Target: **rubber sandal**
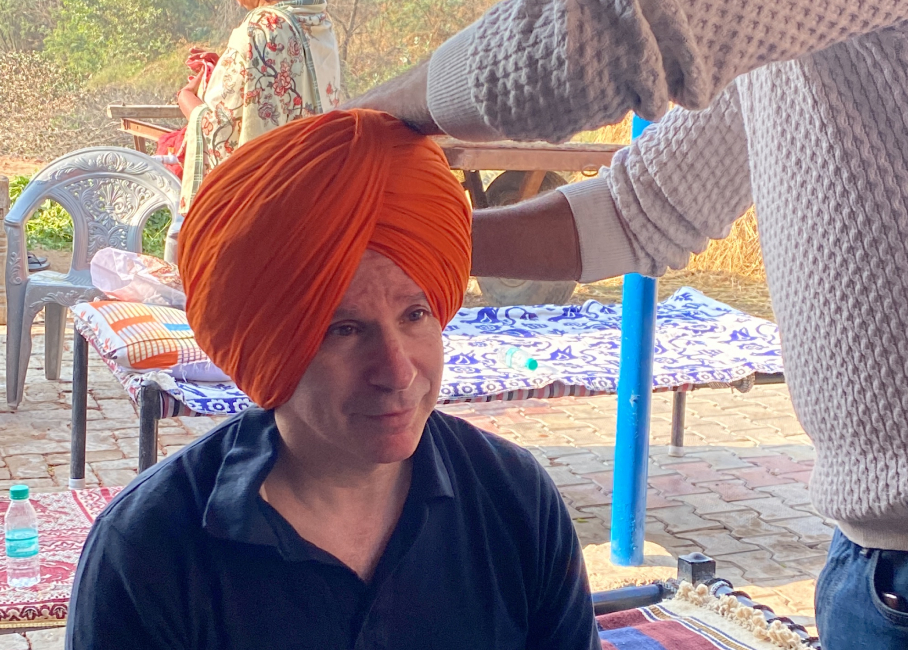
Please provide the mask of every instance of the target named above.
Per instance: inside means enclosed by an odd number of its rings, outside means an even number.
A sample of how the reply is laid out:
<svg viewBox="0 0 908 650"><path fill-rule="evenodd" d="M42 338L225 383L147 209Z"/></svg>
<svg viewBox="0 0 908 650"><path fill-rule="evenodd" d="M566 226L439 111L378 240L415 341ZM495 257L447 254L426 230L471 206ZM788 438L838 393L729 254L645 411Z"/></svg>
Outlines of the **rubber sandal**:
<svg viewBox="0 0 908 650"><path fill-rule="evenodd" d="M37 256L29 252L28 255L28 269L31 273L47 270L51 267L46 258Z"/></svg>

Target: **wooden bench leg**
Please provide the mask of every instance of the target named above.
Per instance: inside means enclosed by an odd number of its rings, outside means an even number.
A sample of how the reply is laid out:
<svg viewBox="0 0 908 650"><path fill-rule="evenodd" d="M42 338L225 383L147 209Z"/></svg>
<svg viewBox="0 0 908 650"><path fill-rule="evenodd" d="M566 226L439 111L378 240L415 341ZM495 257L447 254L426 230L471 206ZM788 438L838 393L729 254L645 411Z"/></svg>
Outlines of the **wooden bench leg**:
<svg viewBox="0 0 908 650"><path fill-rule="evenodd" d="M473 209L484 209L489 207L488 198L485 192L479 171L473 170L465 170L464 173L465 180L464 185L470 195L471 202Z"/></svg>
<svg viewBox="0 0 908 650"><path fill-rule="evenodd" d="M88 372L88 342L74 327L74 357L72 402L71 455L69 489L83 489L85 485L85 473L86 451Z"/></svg>
<svg viewBox="0 0 908 650"><path fill-rule="evenodd" d="M136 150L144 154L148 155L147 144L147 139L144 137L138 135L134 135L134 145Z"/></svg>
<svg viewBox="0 0 908 650"><path fill-rule="evenodd" d="M139 462L138 469L140 473L157 463L157 446L158 424L161 413L161 389L156 383L150 382L143 386L140 392L140 422L139 445Z"/></svg>
<svg viewBox="0 0 908 650"><path fill-rule="evenodd" d="M684 446L684 435L686 404L687 391L677 390L673 394L673 406L672 421L671 442L669 451L669 455L675 457L682 457L685 455Z"/></svg>

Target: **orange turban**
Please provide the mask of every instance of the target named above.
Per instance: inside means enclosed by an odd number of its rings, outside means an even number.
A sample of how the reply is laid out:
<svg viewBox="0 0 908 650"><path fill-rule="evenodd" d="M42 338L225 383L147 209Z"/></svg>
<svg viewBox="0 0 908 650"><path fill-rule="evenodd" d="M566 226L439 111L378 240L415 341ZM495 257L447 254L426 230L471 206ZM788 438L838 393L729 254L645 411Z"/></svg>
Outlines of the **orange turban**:
<svg viewBox="0 0 908 650"><path fill-rule="evenodd" d="M270 409L287 402L319 348L334 314L367 248L390 258L423 290L443 327L460 308L470 271L470 209L462 188L451 173L440 147L387 114L363 110L333 112L287 124L245 144L207 176L182 227L179 242L179 265L187 295L187 317L201 348L260 406Z"/></svg>

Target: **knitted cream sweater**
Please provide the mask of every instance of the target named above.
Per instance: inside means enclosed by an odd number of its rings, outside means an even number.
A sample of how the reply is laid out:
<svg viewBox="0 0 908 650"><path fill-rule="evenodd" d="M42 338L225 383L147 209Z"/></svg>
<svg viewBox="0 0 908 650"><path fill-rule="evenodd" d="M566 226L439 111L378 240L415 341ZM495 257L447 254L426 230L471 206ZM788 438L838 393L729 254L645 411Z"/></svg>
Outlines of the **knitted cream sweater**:
<svg viewBox="0 0 908 650"><path fill-rule="evenodd" d="M674 110L616 157L612 166L595 179L563 189L573 209L580 238L584 282L632 271L659 276L667 267L680 268L711 239L726 236L733 221L754 201L758 209L762 246L774 308L781 332L787 379L798 416L817 447L817 460L810 488L818 510L837 520L845 535L861 546L908 551L908 22L908 1L830 0L557 0L505 0L474 26L441 48L430 66L429 104L440 126L455 135L477 139L502 137L560 139L577 130L616 120L629 108L656 118L670 97L700 111ZM759 67L768 60L788 61Z"/></svg>

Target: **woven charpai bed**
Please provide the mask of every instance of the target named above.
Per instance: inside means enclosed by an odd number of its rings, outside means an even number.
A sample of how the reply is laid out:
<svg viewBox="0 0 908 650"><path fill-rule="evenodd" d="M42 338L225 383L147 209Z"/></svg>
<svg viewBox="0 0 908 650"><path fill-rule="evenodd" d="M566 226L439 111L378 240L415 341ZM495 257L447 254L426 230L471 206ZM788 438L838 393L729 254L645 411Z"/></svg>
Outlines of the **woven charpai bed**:
<svg viewBox="0 0 908 650"><path fill-rule="evenodd" d="M444 331L445 371L438 404L615 394L620 363L621 307L589 301L582 305L462 308ZM675 391L674 445L683 444L684 395L695 388L733 386L745 392L756 382L784 381L778 329L774 323L745 314L689 288L683 288L658 305L653 391ZM74 371L74 453L78 436L84 437L87 386L87 346L95 349L141 411L142 468L154 462L156 422L161 418L202 415L231 415L252 406L251 400L229 381L186 381L174 373L160 370L140 371L124 367L112 351L96 310L87 304L72 306L77 331ZM508 367L499 360L501 350L515 347L539 362L539 368L533 372Z"/></svg>

